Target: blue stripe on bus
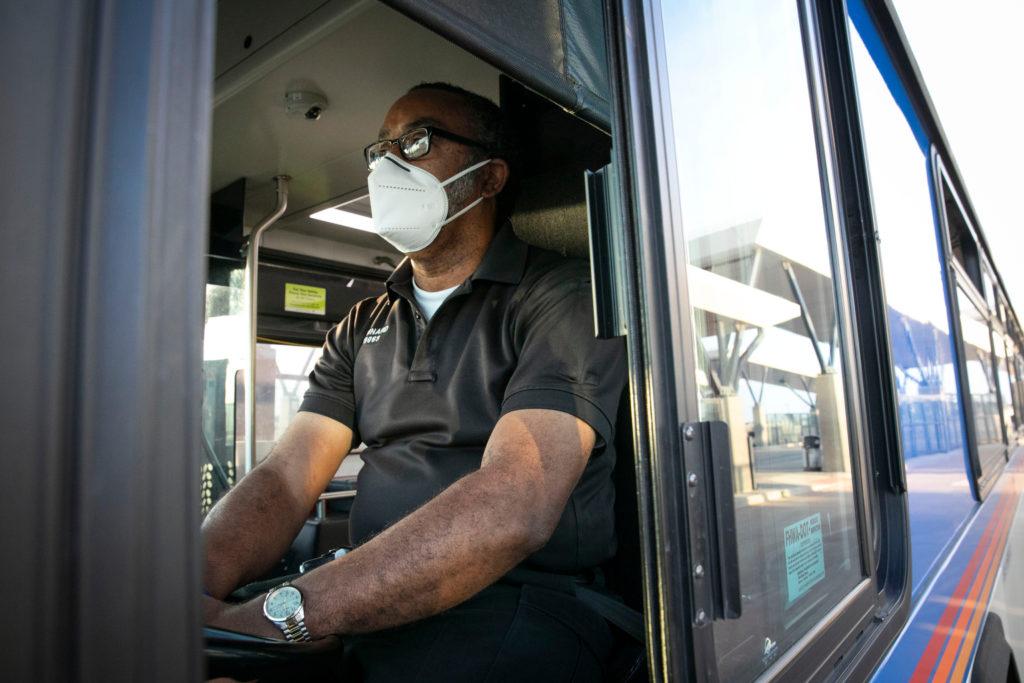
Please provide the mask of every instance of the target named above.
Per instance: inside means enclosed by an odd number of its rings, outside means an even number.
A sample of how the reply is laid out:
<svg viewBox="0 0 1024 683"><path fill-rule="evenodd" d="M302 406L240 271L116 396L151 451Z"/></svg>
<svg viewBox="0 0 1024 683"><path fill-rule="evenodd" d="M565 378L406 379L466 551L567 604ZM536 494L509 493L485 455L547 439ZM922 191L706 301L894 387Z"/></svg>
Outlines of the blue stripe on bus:
<svg viewBox="0 0 1024 683"><path fill-rule="evenodd" d="M874 24L867 9L862 0L849 0L848 5L849 16L896 103L903 113L911 128L915 138L926 158L930 158L930 142L919 117L911 102L893 63L891 57Z"/></svg>

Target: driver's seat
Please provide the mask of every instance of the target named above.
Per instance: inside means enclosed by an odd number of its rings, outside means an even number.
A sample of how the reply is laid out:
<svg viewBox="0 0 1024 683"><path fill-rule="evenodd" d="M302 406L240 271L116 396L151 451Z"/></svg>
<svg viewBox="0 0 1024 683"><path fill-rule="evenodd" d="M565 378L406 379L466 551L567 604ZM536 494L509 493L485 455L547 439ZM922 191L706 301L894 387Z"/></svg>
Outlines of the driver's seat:
<svg viewBox="0 0 1024 683"><path fill-rule="evenodd" d="M589 238L583 167L576 163L522 179L520 194L511 221L517 236L525 242L572 257L589 258ZM620 597L634 617L627 621L643 623L643 580L640 549L640 537L631 410L628 391L623 390L617 415L615 444L616 463L613 475L615 487L615 512L618 549L615 557L604 566L608 590ZM613 681L638 681L647 679L646 655L642 633L629 634L617 627L615 650L612 654L609 679Z"/></svg>

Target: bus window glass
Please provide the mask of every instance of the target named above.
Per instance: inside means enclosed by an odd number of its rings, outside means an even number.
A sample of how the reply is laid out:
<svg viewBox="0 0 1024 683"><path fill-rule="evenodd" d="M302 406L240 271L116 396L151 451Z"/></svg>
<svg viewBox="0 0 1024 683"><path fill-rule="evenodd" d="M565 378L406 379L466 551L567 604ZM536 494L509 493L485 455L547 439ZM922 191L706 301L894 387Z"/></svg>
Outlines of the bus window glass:
<svg viewBox="0 0 1024 683"><path fill-rule="evenodd" d="M750 680L764 671L834 608L863 577L853 489L852 462L844 383L844 356L831 257L829 224L825 215L797 4L750 1L727 3L685 2L663 4L671 103L685 237L689 255L688 276L696 337L698 373L691 391L699 391L702 419L726 421L731 437L743 617L713 624L720 680Z"/></svg>
<svg viewBox="0 0 1024 683"><path fill-rule="evenodd" d="M308 385L308 376L322 353L322 347L276 343L260 343L257 348L257 405L256 420L257 462L265 458L276 441L282 436L297 412Z"/></svg>
<svg viewBox="0 0 1024 683"><path fill-rule="evenodd" d="M996 290L993 283L993 279L987 267L985 266L983 280L985 301L989 310L994 314L998 311L998 306L996 300Z"/></svg>
<svg viewBox="0 0 1024 683"><path fill-rule="evenodd" d="M1012 344L1013 350L1010 355L1011 359L1011 384L1014 390L1014 404L1016 408L1014 412L1017 417L1017 435L1024 434L1024 358L1020 357L1021 348L1020 344Z"/></svg>
<svg viewBox="0 0 1024 683"><path fill-rule="evenodd" d="M1008 378L1010 386L1010 397L1013 407L1014 419L1010 436L1011 442L1015 441L1024 427L1024 412L1022 412L1022 403L1020 365L1019 355L1021 351L1020 346L1014 341L1013 337L1007 336L1007 354Z"/></svg>
<svg viewBox="0 0 1024 683"><path fill-rule="evenodd" d="M1006 437L1011 441L1016 429L1017 419L1012 394L1010 361L1013 357L1014 349L1011 338L1000 331L995 338L995 347L997 359L997 372L1004 426L1007 431Z"/></svg>
<svg viewBox="0 0 1024 683"><path fill-rule="evenodd" d="M257 463L266 457L294 419L309 384L309 375L322 355L323 347L295 344L260 342L257 347L257 402L256 421ZM362 445L354 445L353 454L346 458L337 472L336 477L355 477L362 465L360 454ZM244 434L239 430L235 452L242 453L244 449ZM243 418L240 413L237 419L241 422Z"/></svg>
<svg viewBox="0 0 1024 683"><path fill-rule="evenodd" d="M897 391L902 447L907 481L912 541L912 581L914 594L925 585L925 579L936 569L944 550L973 509L963 428L962 408L956 377L954 348L947 308L940 244L930 188L929 159L917 142L910 124L900 109L856 29L851 25L850 36L870 183L871 201L886 297L893 371Z"/></svg>
<svg viewBox="0 0 1024 683"><path fill-rule="evenodd" d="M960 313L962 339L975 436L981 469L979 478L987 480L997 472L1005 462L1005 452L1001 413L996 386L995 371L995 358L993 353L989 325L985 316L963 289L957 288Z"/></svg>
<svg viewBox="0 0 1024 683"><path fill-rule="evenodd" d="M204 389L203 400L203 422L202 509L204 513L234 484L245 446L244 421L244 376L248 346L248 331L244 296L243 269L231 271L229 285L207 284L203 368ZM257 365L256 460L262 460L285 430L297 411L308 383L308 375L321 353L321 347L279 343L260 343L257 347Z"/></svg>
<svg viewBox="0 0 1024 683"><path fill-rule="evenodd" d="M203 390L202 431L204 456L201 460L201 499L203 514L234 484L236 476L236 442L236 432L241 432L241 422L236 423L236 378L245 367L248 343L245 309L243 269L217 270L219 283L207 283L206 291L205 322L203 344Z"/></svg>

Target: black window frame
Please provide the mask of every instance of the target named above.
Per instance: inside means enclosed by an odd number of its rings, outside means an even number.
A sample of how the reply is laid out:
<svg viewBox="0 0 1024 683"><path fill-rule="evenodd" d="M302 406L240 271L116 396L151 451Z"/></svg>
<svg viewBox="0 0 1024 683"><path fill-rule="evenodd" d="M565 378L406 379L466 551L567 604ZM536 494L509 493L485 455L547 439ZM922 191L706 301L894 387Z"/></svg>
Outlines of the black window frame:
<svg viewBox="0 0 1024 683"><path fill-rule="evenodd" d="M677 297L686 295L668 285L677 278L664 256L667 244L663 232L644 228L660 224L664 208L670 199L657 182L658 172L666 167L665 154L672 147L663 130L647 114L651 101L658 102L661 95L650 86L657 67L645 46L652 28L649 5L642 0L605 0L604 8L608 50L613 164L618 165L625 226L633 264L627 340L630 360L630 390L636 412L634 438L643 560L647 665L651 681L697 680L689 608L691 597L688 584L664 580L666 576L686 576L689 559L685 542L669 552L659 538L683 539L682 503L665 483L681 481L683 475L678 456L683 447L674 417L677 399L675 383L643 381L646 376L680 378L696 367L676 368L672 352L673 333L688 334L692 331L686 320L678 333L679 318L670 313L678 307ZM679 636L676 643L667 642L669 633Z"/></svg>

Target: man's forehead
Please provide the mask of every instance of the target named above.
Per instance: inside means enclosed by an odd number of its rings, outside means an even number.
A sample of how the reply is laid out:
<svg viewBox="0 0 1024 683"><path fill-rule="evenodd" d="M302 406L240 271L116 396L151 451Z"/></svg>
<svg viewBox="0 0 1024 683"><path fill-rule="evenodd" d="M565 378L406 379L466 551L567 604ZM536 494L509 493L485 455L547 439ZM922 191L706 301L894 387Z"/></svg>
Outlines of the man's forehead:
<svg viewBox="0 0 1024 683"><path fill-rule="evenodd" d="M379 132L380 138L393 138L412 128L431 125L449 129L453 132L460 132L465 128L464 123L465 118L464 103L461 98L453 94L435 90L424 89L408 93L395 102L386 115Z"/></svg>
<svg viewBox="0 0 1024 683"><path fill-rule="evenodd" d="M400 121L396 123L391 122L386 119L379 132L380 139L395 137L411 129L426 126L435 126L444 128L448 125L439 119L429 116L425 116L408 121ZM390 122L392 127L388 127Z"/></svg>

